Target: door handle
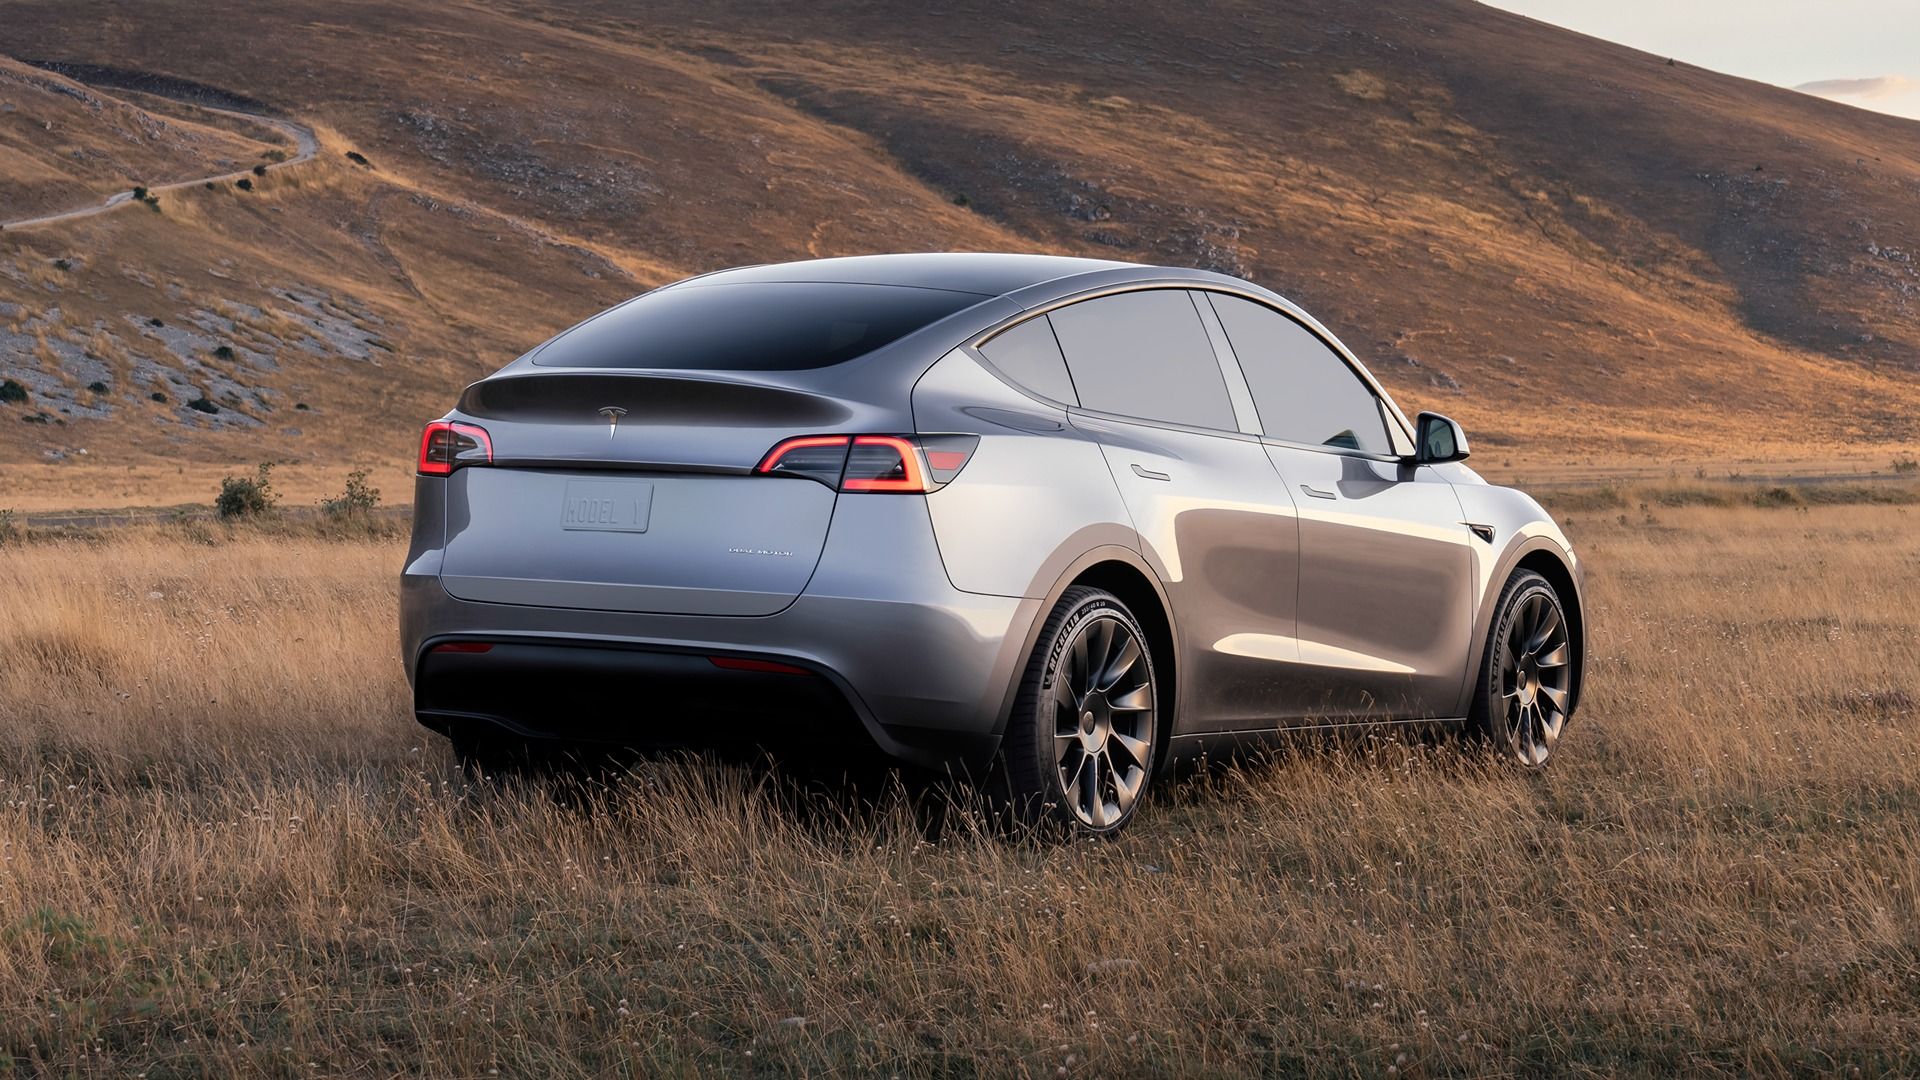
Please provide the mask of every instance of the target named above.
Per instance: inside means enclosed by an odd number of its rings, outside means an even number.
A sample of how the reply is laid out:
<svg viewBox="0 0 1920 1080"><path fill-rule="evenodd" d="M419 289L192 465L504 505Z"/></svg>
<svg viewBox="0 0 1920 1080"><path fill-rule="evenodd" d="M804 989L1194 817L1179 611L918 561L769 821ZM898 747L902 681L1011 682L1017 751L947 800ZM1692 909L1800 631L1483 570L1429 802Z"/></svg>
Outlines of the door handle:
<svg viewBox="0 0 1920 1080"><path fill-rule="evenodd" d="M1171 481L1169 474L1148 469L1137 463L1132 463L1131 468L1136 475L1143 478L1161 481Z"/></svg>
<svg viewBox="0 0 1920 1080"><path fill-rule="evenodd" d="M1323 491L1307 484L1302 484L1301 489L1308 495L1316 498L1327 499L1337 499L1336 493L1329 491Z"/></svg>

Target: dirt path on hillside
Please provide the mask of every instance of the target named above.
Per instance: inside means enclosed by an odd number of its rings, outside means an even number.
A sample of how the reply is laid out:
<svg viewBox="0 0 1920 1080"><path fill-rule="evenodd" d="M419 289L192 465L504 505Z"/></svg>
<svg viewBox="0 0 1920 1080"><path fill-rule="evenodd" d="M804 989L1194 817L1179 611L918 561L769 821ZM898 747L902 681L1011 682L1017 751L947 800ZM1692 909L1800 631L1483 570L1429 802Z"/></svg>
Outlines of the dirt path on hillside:
<svg viewBox="0 0 1920 1080"><path fill-rule="evenodd" d="M270 172L297 165L312 160L318 151L318 140L311 128L293 121L244 110L217 107L199 102L189 102L199 109L268 125L293 139L297 149L296 155L280 162L267 164L265 168ZM133 201L133 189L113 193L98 205L46 215L0 222L0 231L18 230L83 218L103 213ZM155 195L183 188L210 183L223 183L253 175L250 168L148 186L149 193Z"/></svg>

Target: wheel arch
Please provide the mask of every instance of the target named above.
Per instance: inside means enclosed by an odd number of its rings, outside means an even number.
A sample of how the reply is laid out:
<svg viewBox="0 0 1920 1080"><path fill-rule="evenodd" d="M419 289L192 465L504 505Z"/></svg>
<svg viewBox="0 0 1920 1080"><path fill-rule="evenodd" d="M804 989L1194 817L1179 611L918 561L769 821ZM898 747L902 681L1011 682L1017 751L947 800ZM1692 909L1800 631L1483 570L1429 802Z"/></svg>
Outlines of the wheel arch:
<svg viewBox="0 0 1920 1080"><path fill-rule="evenodd" d="M1569 637L1573 653L1573 688L1568 710L1569 718L1577 710L1583 689L1587 631L1580 575L1571 554L1546 537L1537 536L1506 554L1496 572L1491 576L1476 627L1474 653L1468 673L1478 672L1482 665L1492 620L1497 614L1493 609L1506 585L1516 571L1525 570L1539 574L1555 590L1569 623Z"/></svg>
<svg viewBox="0 0 1920 1080"><path fill-rule="evenodd" d="M1047 618L1067 590L1078 585L1103 589L1119 598L1139 622L1153 651L1154 669L1159 686L1155 706L1168 721L1157 726L1159 770L1165 766L1168 756L1164 751L1177 713L1179 665L1175 644L1177 637L1174 617L1164 586L1137 551L1121 546L1104 546L1088 551L1068 565L1048 589L1022 644L1021 657L1031 656ZM1004 735L1019 688L1017 680L1009 685L1002 705L996 735Z"/></svg>

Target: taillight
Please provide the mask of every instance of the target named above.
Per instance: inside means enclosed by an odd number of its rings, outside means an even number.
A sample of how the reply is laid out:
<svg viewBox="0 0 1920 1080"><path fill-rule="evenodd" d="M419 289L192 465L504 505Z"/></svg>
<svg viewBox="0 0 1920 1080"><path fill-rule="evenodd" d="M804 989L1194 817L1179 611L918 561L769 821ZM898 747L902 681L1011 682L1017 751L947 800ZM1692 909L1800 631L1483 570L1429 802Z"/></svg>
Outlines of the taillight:
<svg viewBox="0 0 1920 1080"><path fill-rule="evenodd" d="M979 443L979 437L975 435L950 434L920 435L916 440L922 451L928 466L929 476L935 489L952 481L968 461Z"/></svg>
<svg viewBox="0 0 1920 1080"><path fill-rule="evenodd" d="M923 493L932 490L917 446L906 439L894 436L870 436L854 437L841 483L841 491L908 493Z"/></svg>
<svg viewBox="0 0 1920 1080"><path fill-rule="evenodd" d="M790 438L777 445L765 456L757 467L756 472L768 475L804 477L837 488L845 465L850 437L842 435Z"/></svg>
<svg viewBox="0 0 1920 1080"><path fill-rule="evenodd" d="M754 470L761 475L805 477L846 492L885 493L928 493L951 481L967 462L979 440L975 435L896 436L892 435L797 436L777 444Z"/></svg>
<svg viewBox="0 0 1920 1080"><path fill-rule="evenodd" d="M460 466L491 464L493 454L489 436L483 428L470 424L437 420L427 424L421 439L418 460L418 472L423 475L446 476Z"/></svg>

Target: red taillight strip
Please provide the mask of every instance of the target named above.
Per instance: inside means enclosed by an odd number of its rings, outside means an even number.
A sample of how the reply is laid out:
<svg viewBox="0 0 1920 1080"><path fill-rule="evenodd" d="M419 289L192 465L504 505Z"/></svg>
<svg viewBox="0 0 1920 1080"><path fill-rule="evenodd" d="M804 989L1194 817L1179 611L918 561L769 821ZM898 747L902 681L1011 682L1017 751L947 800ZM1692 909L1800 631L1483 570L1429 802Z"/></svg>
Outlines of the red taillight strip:
<svg viewBox="0 0 1920 1080"><path fill-rule="evenodd" d="M481 642L456 641L442 643L433 647L430 651L436 653L459 653L480 654L490 652L493 647L493 643Z"/></svg>
<svg viewBox="0 0 1920 1080"><path fill-rule="evenodd" d="M886 446L895 450L899 455L905 476L897 480L887 479L846 477L842 482L842 490L856 492L923 493L932 490L917 446L908 439L894 436L867 435L854 438L854 446Z"/></svg>
<svg viewBox="0 0 1920 1080"><path fill-rule="evenodd" d="M490 464L493 459L493 449L490 438L485 429L475 425L456 423L451 426L456 432L470 435L478 441L485 455L485 461Z"/></svg>
<svg viewBox="0 0 1920 1080"><path fill-rule="evenodd" d="M771 472L777 465L781 457L791 450L815 447L844 446L849 442L849 436L806 436L787 439L775 446L760 462L755 471L761 473Z"/></svg>

